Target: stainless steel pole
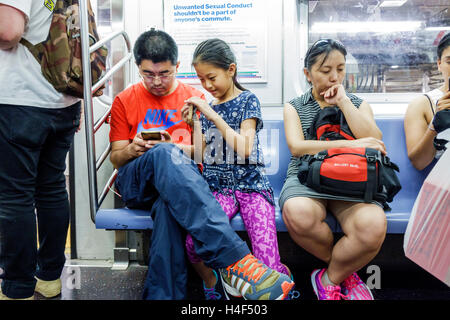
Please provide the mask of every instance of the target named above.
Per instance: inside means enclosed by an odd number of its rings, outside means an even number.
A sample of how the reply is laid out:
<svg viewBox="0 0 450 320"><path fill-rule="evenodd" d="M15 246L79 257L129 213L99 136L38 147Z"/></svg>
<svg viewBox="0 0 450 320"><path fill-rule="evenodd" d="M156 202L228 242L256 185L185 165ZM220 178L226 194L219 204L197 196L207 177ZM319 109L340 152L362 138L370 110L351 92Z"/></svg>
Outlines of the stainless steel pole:
<svg viewBox="0 0 450 320"><path fill-rule="evenodd" d="M95 141L93 123L92 82L89 47L88 10L87 0L79 0L80 10L81 50L82 48L82 59L84 91L84 104L85 126L86 138L87 158L88 176L89 198L89 203L91 220L95 223L95 216L98 209L97 190L96 160L95 157Z"/></svg>

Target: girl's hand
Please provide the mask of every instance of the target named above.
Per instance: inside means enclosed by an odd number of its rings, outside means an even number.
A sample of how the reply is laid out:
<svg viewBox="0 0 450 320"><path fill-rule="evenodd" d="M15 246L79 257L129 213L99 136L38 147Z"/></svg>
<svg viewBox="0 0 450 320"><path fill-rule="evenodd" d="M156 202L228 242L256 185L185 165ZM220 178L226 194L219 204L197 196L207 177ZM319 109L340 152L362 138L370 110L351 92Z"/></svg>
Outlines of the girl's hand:
<svg viewBox="0 0 450 320"><path fill-rule="evenodd" d="M207 119L214 122L219 116L211 107L207 102L199 97L191 97L184 102L186 103L195 105L200 112L204 114Z"/></svg>
<svg viewBox="0 0 450 320"><path fill-rule="evenodd" d="M348 99L349 99L346 94L344 87L342 84L338 84L333 86L327 90L320 93L320 95L323 95L325 102L331 105L341 106L340 105L340 104Z"/></svg>
<svg viewBox="0 0 450 320"><path fill-rule="evenodd" d="M186 103L181 109L182 120L192 127L194 121L198 121L199 119L196 112L195 107L194 108L192 116L192 119L189 119L190 108L193 107L193 104Z"/></svg>

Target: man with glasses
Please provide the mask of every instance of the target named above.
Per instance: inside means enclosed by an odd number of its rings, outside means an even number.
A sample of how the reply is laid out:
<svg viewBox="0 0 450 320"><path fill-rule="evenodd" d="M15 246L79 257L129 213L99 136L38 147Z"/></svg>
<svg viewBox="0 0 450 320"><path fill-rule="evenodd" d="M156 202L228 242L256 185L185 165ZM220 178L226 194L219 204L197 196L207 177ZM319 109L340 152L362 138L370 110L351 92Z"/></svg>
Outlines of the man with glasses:
<svg viewBox="0 0 450 320"><path fill-rule="evenodd" d="M111 112L111 162L119 170L116 185L126 205L131 208L149 209L154 222L149 255L149 267L143 293L143 299L185 299L187 276L184 249L185 231L192 235L196 251L208 266L219 270L222 278L235 277L234 287L228 290L238 290L246 299L284 299L295 284L286 276L270 269L251 255L248 247L231 228L228 219L200 173L197 166L189 157L193 155L191 128L182 120L181 111L185 100L193 96L205 98L201 92L177 80L175 76L179 65L177 47L173 39L165 32L152 29L139 36L134 47L134 55L142 81L121 92L114 100ZM158 131L157 140L144 140L146 131Z"/></svg>

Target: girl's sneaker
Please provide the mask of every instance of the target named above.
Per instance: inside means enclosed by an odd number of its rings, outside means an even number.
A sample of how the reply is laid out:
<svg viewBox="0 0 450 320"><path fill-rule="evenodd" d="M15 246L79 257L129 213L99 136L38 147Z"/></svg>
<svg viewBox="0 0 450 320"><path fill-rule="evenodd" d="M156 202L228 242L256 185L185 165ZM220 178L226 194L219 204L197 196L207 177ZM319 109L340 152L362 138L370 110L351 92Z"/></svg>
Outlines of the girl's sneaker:
<svg viewBox="0 0 450 320"><path fill-rule="evenodd" d="M203 287L206 300L221 300L222 298L221 290L221 281L219 281L219 279L215 270L212 270L216 278L216 283L214 287L210 288L208 288L206 287L204 281L203 283Z"/></svg>
<svg viewBox="0 0 450 320"><path fill-rule="evenodd" d="M342 282L341 287L342 292L345 296L342 297L346 300L374 300L373 296L370 290L367 286L359 277L356 273L354 273L351 275Z"/></svg>
<svg viewBox="0 0 450 320"><path fill-rule="evenodd" d="M311 277L311 278L313 289L319 301L320 300L341 300L342 295L340 286L328 286L324 287L321 281L322 275L326 270L325 268L323 269L316 269L312 272Z"/></svg>

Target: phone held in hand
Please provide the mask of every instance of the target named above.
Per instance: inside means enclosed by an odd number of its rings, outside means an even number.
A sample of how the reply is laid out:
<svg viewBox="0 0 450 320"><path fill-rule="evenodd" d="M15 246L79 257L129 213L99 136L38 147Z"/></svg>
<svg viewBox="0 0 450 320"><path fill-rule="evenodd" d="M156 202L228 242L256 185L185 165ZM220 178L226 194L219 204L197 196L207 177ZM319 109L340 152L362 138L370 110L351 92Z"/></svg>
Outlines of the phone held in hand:
<svg viewBox="0 0 450 320"><path fill-rule="evenodd" d="M142 130L141 135L144 140L161 140L161 132L159 131L143 131Z"/></svg>

